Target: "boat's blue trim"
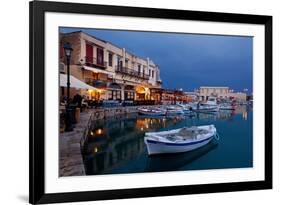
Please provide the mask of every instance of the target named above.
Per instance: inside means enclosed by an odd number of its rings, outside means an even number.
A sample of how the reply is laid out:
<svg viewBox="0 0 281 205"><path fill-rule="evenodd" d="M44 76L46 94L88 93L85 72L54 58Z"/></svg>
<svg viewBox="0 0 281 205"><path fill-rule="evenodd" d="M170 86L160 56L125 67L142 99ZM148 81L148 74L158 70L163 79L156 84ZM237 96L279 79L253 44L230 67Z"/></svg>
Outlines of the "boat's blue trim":
<svg viewBox="0 0 281 205"><path fill-rule="evenodd" d="M153 144L162 144L172 146L185 146L197 144L201 143L208 140L214 136L213 134L212 136L207 138L203 140L193 142L183 143L173 143L163 142L151 140L147 139L146 142Z"/></svg>

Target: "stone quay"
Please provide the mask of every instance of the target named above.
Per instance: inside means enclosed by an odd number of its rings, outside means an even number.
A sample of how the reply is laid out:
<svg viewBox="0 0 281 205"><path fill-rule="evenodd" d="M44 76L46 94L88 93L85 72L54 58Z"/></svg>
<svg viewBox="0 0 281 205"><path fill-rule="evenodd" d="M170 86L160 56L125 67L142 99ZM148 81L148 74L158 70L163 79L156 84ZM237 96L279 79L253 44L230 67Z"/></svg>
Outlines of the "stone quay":
<svg viewBox="0 0 281 205"><path fill-rule="evenodd" d="M132 106L124 107L102 108L88 109L80 114L80 118L73 131L60 133L59 138L59 177L72 176L81 176L86 175L83 159L82 153L81 151L89 131L90 126L93 121L103 119L120 116L131 113L136 113L139 107L155 107L150 105L151 106Z"/></svg>

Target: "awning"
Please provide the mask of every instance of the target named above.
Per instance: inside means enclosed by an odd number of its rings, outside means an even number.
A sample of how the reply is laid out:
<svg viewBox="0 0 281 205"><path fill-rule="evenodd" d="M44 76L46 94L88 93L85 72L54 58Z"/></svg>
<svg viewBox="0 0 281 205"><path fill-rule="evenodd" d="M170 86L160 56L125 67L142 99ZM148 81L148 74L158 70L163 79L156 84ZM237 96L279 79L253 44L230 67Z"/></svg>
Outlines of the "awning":
<svg viewBox="0 0 281 205"><path fill-rule="evenodd" d="M107 83L105 81L99 80L95 80L91 83L94 83L92 85L97 88L100 89L106 89L107 87Z"/></svg>
<svg viewBox="0 0 281 205"><path fill-rule="evenodd" d="M100 69L95 68L87 66L83 66L84 69L91 71L95 73L103 73L109 75L113 77L114 75L114 73Z"/></svg>
<svg viewBox="0 0 281 205"><path fill-rule="evenodd" d="M121 86L119 84L115 83L111 83L108 87L109 89L120 90L121 90Z"/></svg>
<svg viewBox="0 0 281 205"><path fill-rule="evenodd" d="M97 88L91 86L76 78L71 75L70 76L70 87L80 89L86 89L97 90ZM65 74L60 74L60 86L63 87L67 87L67 75Z"/></svg>

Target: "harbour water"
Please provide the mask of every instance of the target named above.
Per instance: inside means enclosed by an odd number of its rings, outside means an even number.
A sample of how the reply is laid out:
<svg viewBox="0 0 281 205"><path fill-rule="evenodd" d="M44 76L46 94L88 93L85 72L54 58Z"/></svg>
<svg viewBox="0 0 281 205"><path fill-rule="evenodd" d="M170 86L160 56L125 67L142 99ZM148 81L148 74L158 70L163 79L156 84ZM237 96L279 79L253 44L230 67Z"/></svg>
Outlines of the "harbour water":
<svg viewBox="0 0 281 205"><path fill-rule="evenodd" d="M215 114L196 113L193 115L187 115L168 117L152 117L140 116L137 114L133 114L102 120L92 122L91 130L83 148L83 155L86 173L87 175L150 172L189 170L221 169L230 168L244 168L253 166L253 114L251 106L239 106L233 111L221 111ZM144 133L150 131L161 131L179 128L186 126L208 125L206 124L214 124L220 137L219 140L214 139L208 144L196 150L184 153L149 156L144 143Z"/></svg>

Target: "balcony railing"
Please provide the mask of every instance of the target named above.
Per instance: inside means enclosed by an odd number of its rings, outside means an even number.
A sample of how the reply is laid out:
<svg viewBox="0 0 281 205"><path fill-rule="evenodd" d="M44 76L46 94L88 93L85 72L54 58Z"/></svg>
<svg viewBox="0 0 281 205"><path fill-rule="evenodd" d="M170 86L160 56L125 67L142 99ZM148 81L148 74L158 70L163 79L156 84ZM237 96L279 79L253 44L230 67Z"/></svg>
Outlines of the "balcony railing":
<svg viewBox="0 0 281 205"><path fill-rule="evenodd" d="M162 80L160 79L158 79L157 82L158 84L162 84Z"/></svg>
<svg viewBox="0 0 281 205"><path fill-rule="evenodd" d="M87 56L85 58L85 65L92 67L96 67L105 69L107 66L107 62L103 61L98 61L98 59L93 57Z"/></svg>
<svg viewBox="0 0 281 205"><path fill-rule="evenodd" d="M127 75L133 77L135 77L147 80L149 79L149 75L144 73L145 72L139 72L137 71L126 67L116 66L116 69L115 69L117 73L119 73Z"/></svg>

